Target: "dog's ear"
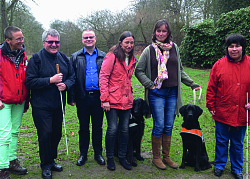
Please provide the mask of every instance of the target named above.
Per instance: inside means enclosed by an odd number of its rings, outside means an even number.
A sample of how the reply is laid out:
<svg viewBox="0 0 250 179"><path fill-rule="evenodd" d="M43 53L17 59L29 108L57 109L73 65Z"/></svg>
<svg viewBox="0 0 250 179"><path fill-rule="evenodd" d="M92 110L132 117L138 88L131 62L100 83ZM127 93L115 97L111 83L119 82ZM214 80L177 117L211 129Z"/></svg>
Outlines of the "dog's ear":
<svg viewBox="0 0 250 179"><path fill-rule="evenodd" d="M196 107L197 115L200 116L203 112L203 110L198 106L194 106Z"/></svg>
<svg viewBox="0 0 250 179"><path fill-rule="evenodd" d="M185 105L181 107L179 111L182 117L183 115L184 117L184 113L185 111L186 105Z"/></svg>

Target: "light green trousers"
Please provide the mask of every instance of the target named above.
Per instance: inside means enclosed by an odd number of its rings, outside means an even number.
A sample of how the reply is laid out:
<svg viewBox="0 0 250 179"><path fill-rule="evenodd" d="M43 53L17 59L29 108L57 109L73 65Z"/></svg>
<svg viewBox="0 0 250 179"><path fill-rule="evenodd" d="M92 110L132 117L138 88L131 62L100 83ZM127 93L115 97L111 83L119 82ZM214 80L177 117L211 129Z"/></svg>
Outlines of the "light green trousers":
<svg viewBox="0 0 250 179"><path fill-rule="evenodd" d="M7 168L9 168L9 161L15 160L17 157L16 158L17 152L16 154L18 140L18 136L20 132L20 127L24 109L24 101L22 105L19 105L2 103L6 106L1 110L0 111L0 169Z"/></svg>

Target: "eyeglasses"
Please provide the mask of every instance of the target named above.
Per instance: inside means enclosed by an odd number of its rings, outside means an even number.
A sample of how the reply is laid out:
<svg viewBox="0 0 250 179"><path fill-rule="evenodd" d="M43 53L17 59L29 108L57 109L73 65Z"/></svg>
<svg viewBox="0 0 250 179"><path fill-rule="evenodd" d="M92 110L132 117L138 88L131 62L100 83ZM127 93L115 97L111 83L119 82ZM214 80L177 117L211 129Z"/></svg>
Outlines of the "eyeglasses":
<svg viewBox="0 0 250 179"><path fill-rule="evenodd" d="M52 45L54 42L56 45L60 44L60 41L44 41L46 42L50 45Z"/></svg>
<svg viewBox="0 0 250 179"><path fill-rule="evenodd" d="M81 37L86 40L88 39L92 39L96 36L91 36L87 37Z"/></svg>
<svg viewBox="0 0 250 179"><path fill-rule="evenodd" d="M11 39L11 40L15 40L16 42L20 42L24 40L24 37L20 37L22 38L15 39Z"/></svg>

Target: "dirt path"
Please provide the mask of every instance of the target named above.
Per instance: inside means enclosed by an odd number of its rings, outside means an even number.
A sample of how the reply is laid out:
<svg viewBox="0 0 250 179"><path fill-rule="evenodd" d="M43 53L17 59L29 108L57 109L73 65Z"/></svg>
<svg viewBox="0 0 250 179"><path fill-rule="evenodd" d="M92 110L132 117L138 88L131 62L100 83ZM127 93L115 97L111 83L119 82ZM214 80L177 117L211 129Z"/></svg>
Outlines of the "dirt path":
<svg viewBox="0 0 250 179"><path fill-rule="evenodd" d="M98 165L94 159L89 158L85 165L80 167L75 165L76 164L70 161L70 166L68 166L68 161L63 161L59 163L65 168L62 172L52 172L53 179L78 179L87 178L91 179L108 178L115 179L119 178L130 179L137 178L141 178L164 179L202 179L219 179L213 175L213 168L205 171L195 172L194 173L193 168L187 167L184 169L172 169L168 167L166 170L160 170L155 167L151 162L151 158L146 158L144 162L140 162L137 167L133 167L132 171L125 170L119 163L117 158L115 158L116 167L116 171L109 171L106 166L102 166ZM41 170L38 163L36 166L26 166L29 172L29 173L23 176L18 177L12 173L11 178L33 179L41 178ZM230 171L224 171L224 172L220 179L227 179L234 178ZM70 173L68 169L70 167ZM68 174L71 173L71 176Z"/></svg>

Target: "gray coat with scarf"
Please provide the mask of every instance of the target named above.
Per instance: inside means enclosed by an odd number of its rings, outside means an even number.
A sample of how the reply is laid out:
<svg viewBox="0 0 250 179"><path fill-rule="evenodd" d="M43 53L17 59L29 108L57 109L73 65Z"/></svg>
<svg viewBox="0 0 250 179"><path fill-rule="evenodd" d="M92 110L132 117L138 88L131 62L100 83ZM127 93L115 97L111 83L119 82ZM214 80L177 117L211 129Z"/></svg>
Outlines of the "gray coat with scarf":
<svg viewBox="0 0 250 179"><path fill-rule="evenodd" d="M145 99L147 103L148 104L149 104L148 97L148 91L154 87L154 83L155 82L151 81L151 68L150 49L150 45L144 49L144 50L139 59L139 61L136 67L135 71L135 75L140 82L145 88ZM174 43L173 44L175 45L178 61L178 72L177 70L178 76L178 91L177 104L175 114L178 115L179 115L179 110L182 106L183 105L181 89L181 82L185 84L186 86L190 86L193 89L197 87L199 87L199 85L192 80L185 72L182 66L179 50L178 46Z"/></svg>

